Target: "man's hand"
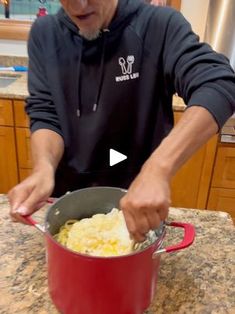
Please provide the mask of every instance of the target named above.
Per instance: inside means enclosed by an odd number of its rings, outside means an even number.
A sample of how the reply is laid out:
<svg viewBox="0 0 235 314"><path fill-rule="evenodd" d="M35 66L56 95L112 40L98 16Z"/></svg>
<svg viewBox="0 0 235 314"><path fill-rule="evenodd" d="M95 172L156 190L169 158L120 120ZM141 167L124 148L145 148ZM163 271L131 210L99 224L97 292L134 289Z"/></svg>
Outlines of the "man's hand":
<svg viewBox="0 0 235 314"><path fill-rule="evenodd" d="M25 223L25 221L22 216L31 214L44 205L54 188L54 177L57 166L63 154L64 148L64 143L62 137L55 132L47 129L40 129L31 134L31 145L33 165L33 173L27 178L11 190L8 194L10 205L11 207L10 214L13 221L19 221Z"/></svg>
<svg viewBox="0 0 235 314"><path fill-rule="evenodd" d="M155 150L145 163L138 175L131 185L127 193L122 199L120 203L120 207L123 211L129 232L136 241L144 241L146 232L159 226L160 222L166 219L170 202L170 183L171 179L184 163L213 135L218 131L218 126L212 115L204 108L196 105L187 109L180 120L168 135Z"/></svg>
<svg viewBox="0 0 235 314"><path fill-rule="evenodd" d="M139 174L132 183L128 190L127 194L120 200L120 207L123 212L126 221L127 227L133 239L139 242L145 240L147 231L158 228L161 221L164 221L167 217L170 204L170 193L169 182L166 176L162 170L156 168L156 165L151 166L151 162L149 161L144 166Z"/></svg>
<svg viewBox="0 0 235 314"><path fill-rule="evenodd" d="M11 219L16 222L26 223L22 216L31 214L37 210L45 204L48 198L51 194L53 190L54 186L54 176L53 172L45 169L43 172L43 170L35 172L19 184L9 191L8 196L11 207L10 212Z"/></svg>

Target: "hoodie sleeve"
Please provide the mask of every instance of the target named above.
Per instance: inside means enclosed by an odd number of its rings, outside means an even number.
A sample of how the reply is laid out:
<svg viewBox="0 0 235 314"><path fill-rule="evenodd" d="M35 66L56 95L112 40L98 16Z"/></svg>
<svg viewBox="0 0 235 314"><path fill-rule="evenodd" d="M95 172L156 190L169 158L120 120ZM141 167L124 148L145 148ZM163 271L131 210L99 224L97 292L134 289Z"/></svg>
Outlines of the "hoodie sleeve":
<svg viewBox="0 0 235 314"><path fill-rule="evenodd" d="M235 110L235 76L227 58L221 54L214 52L208 44L199 42L199 38L192 30L190 25L179 12L173 11L167 25L163 58L164 69L166 80L169 85L173 84L172 89L178 93L184 100L188 107L193 106L201 106L205 108L212 114L220 129L227 119L232 115Z"/></svg>
<svg viewBox="0 0 235 314"><path fill-rule="evenodd" d="M32 26L28 42L29 69L28 70L28 82L29 96L26 100L26 111L30 118L30 125L31 133L39 129L49 129L56 132L63 137L60 126L54 103L53 102L48 83L44 66L45 62L45 53L43 53L43 46L40 42L40 28L39 19L34 22Z"/></svg>

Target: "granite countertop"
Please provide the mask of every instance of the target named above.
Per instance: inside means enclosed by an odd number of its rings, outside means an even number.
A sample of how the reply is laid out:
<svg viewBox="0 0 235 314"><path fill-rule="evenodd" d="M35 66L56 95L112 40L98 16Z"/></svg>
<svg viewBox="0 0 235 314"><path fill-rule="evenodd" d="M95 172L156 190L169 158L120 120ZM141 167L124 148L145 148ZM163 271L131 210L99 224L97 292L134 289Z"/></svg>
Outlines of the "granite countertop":
<svg viewBox="0 0 235 314"><path fill-rule="evenodd" d="M15 81L6 87L0 87L0 98L13 99L24 99L28 96L27 81L27 73L25 72L9 72L5 71L0 73L1 76L16 76L17 78Z"/></svg>
<svg viewBox="0 0 235 314"><path fill-rule="evenodd" d="M24 99L26 98L28 94L27 83L27 72L18 72L0 71L0 76L15 76L18 78L14 82L6 87L2 88L0 86L0 98L20 99ZM8 56L0 55L0 64L1 66L10 67L15 65L20 66L28 66L28 57Z"/></svg>
<svg viewBox="0 0 235 314"><path fill-rule="evenodd" d="M170 208L169 220L189 222L195 225L197 235L194 243L191 247L174 253L162 255L157 290L153 302L145 314L169 314L174 313L181 314L213 314L235 314L235 228L229 215L225 213L206 210L180 209ZM48 294L44 241L43 235L33 227L11 222L8 215L9 208L5 194L0 196L0 289L1 293L0 304L0 314L24 314L28 313L47 314L54 314L58 313L52 303ZM182 233L174 228L168 228L166 244L176 242ZM39 210L36 215L38 222L43 219L45 210Z"/></svg>

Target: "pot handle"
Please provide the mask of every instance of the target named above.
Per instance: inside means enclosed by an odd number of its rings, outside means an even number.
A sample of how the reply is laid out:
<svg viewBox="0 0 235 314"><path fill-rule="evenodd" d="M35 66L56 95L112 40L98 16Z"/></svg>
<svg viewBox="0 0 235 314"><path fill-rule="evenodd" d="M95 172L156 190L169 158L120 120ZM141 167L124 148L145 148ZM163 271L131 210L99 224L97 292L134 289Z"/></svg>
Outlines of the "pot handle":
<svg viewBox="0 0 235 314"><path fill-rule="evenodd" d="M33 219L31 215L22 215L22 216L26 221L29 224L37 228L40 232L45 233L45 226L39 224ZM48 198L46 202L46 203L53 204L55 200L54 198Z"/></svg>
<svg viewBox="0 0 235 314"><path fill-rule="evenodd" d="M22 215L22 216L28 224L29 224L37 228L40 232L45 233L45 228L44 226L39 224L33 219L31 215Z"/></svg>
<svg viewBox="0 0 235 314"><path fill-rule="evenodd" d="M193 243L195 236L195 229L193 225L188 223L176 222L170 222L172 223L167 223L165 224L171 227L176 227L183 228L184 230L184 236L182 241L181 242L171 246L161 249L158 250L153 253L153 258L155 258L159 255L163 253L168 253L180 250L188 247Z"/></svg>

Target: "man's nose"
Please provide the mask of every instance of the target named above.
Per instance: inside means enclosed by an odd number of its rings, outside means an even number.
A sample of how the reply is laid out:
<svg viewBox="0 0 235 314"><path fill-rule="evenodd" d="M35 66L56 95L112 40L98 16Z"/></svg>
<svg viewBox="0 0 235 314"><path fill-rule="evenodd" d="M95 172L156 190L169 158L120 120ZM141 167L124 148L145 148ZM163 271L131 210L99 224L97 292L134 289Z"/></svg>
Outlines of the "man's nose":
<svg viewBox="0 0 235 314"><path fill-rule="evenodd" d="M82 9L83 9L88 5L88 1L90 0L71 0L71 4L73 8L77 10Z"/></svg>

